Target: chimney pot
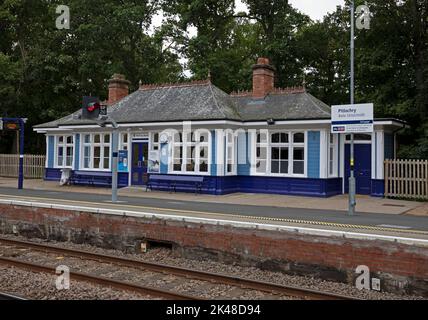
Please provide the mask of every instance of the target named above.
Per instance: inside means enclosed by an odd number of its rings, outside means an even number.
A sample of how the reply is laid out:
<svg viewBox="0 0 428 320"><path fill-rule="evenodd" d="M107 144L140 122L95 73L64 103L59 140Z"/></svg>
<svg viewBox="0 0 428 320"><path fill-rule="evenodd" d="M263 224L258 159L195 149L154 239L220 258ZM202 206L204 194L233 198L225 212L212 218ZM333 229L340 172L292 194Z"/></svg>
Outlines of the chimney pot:
<svg viewBox="0 0 428 320"><path fill-rule="evenodd" d="M274 76L275 68L269 64L269 59L264 57L259 57L257 60L257 64L253 65L253 98L263 98L267 96L270 92L274 90Z"/></svg>
<svg viewBox="0 0 428 320"><path fill-rule="evenodd" d="M120 74L114 74L110 80L108 81L109 85L108 101L108 105L111 105L117 102L125 97L129 94L129 88L130 82L126 79L124 75Z"/></svg>

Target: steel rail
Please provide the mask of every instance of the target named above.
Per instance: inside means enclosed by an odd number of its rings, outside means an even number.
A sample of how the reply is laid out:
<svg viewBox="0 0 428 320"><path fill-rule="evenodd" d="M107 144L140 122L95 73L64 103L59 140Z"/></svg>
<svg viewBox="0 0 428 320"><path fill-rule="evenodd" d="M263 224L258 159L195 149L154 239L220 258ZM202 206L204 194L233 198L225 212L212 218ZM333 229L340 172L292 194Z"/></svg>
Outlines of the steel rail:
<svg viewBox="0 0 428 320"><path fill-rule="evenodd" d="M142 294L154 296L172 300L203 300L199 298L155 288L135 284L123 281L115 280L109 278L78 272L70 272L70 278L79 281L84 281L100 285L112 287L117 289L135 292ZM34 263L23 261L18 259L6 258L0 256L0 264L10 266L35 272L54 274L56 274L56 268Z"/></svg>
<svg viewBox="0 0 428 320"><path fill-rule="evenodd" d="M199 280L221 283L228 285L239 286L243 288L261 291L276 294L282 294L295 297L314 300L359 300L358 298L326 292L290 286L279 285L271 282L265 282L221 274L187 269L179 267L168 265L142 261L128 258L110 255L94 253L86 251L59 247L55 246L5 238L0 237L0 243L6 243L20 247L28 247L40 251L53 252L67 255L79 258L84 258L101 262L106 262L118 264L128 267L144 269L157 272L171 274Z"/></svg>
<svg viewBox="0 0 428 320"><path fill-rule="evenodd" d="M5 300L22 300L20 301L28 300L28 299L23 297L11 294L4 292L0 292L0 301Z"/></svg>

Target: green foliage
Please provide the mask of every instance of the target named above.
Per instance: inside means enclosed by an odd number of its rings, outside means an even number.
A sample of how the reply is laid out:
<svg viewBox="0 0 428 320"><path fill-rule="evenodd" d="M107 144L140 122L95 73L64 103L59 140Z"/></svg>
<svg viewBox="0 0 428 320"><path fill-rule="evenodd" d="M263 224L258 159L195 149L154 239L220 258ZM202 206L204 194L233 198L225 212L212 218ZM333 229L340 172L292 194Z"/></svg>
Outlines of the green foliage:
<svg viewBox="0 0 428 320"><path fill-rule="evenodd" d="M19 116L28 118L26 152L42 152L43 137L32 132L32 125L52 120L74 111L80 107L82 95L99 95L101 99L105 99L107 94L107 82L113 73L124 73L131 82L131 89L136 90L140 79L149 82L177 81L182 79L182 68L177 54L164 48L165 39L158 29L153 35L148 32L154 15L159 11L159 1L143 0L124 1L114 0L67 0L71 15L71 30L58 30L55 26L57 15L55 11L56 7L64 2L57 0L6 0L0 3L0 28L2 35L0 39L0 115Z"/></svg>

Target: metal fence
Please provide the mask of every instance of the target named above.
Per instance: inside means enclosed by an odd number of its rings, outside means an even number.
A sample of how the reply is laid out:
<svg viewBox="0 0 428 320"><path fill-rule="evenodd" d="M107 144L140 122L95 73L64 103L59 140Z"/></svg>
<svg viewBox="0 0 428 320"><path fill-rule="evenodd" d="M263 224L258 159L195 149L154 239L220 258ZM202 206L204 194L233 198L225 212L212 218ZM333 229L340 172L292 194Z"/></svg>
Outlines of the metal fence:
<svg viewBox="0 0 428 320"><path fill-rule="evenodd" d="M24 155L24 178L44 178L45 164L46 157L43 155ZM19 155L15 154L0 154L0 176L5 177L18 177L19 167Z"/></svg>
<svg viewBox="0 0 428 320"><path fill-rule="evenodd" d="M428 199L428 160L403 160L397 159L395 160L385 160L385 196L393 198Z"/></svg>

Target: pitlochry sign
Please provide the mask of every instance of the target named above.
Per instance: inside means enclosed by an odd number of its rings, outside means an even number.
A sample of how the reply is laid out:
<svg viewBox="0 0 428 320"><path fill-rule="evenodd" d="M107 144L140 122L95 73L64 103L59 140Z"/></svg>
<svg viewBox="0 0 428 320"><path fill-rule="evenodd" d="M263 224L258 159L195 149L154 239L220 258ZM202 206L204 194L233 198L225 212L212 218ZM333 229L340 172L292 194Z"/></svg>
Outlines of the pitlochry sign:
<svg viewBox="0 0 428 320"><path fill-rule="evenodd" d="M331 111L331 117L332 122L331 131L333 133L373 133L373 122L374 118L373 113L373 104L355 104L353 105L340 105L332 106Z"/></svg>

